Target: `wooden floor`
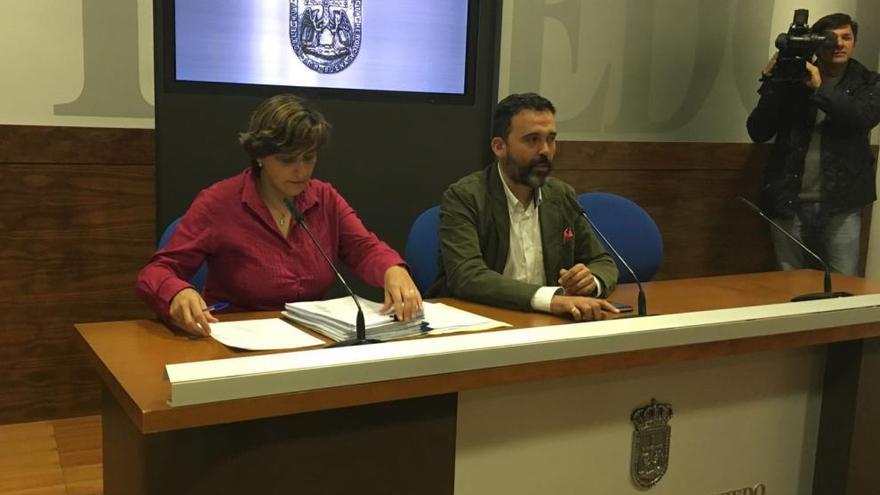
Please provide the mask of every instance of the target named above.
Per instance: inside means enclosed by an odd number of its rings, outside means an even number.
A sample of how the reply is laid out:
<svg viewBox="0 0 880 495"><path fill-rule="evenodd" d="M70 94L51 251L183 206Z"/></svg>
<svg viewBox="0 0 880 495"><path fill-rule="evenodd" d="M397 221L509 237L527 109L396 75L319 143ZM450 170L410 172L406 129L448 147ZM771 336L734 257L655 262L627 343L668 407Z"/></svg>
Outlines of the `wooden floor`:
<svg viewBox="0 0 880 495"><path fill-rule="evenodd" d="M0 495L99 495L103 494L102 472L101 419L99 415L50 421L4 425L0 425Z"/></svg>

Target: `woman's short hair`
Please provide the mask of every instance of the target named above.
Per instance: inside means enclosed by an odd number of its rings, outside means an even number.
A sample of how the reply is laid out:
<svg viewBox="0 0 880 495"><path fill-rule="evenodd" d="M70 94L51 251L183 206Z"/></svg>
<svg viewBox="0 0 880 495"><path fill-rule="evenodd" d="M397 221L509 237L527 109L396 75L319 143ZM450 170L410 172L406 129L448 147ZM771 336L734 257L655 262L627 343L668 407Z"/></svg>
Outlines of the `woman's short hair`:
<svg viewBox="0 0 880 495"><path fill-rule="evenodd" d="M308 107L307 100L291 94L278 94L264 101L256 108L251 116L248 130L239 135L239 141L243 149L252 158L252 166L257 170L258 159L277 153L295 155L320 149L329 139L331 126L320 112Z"/></svg>

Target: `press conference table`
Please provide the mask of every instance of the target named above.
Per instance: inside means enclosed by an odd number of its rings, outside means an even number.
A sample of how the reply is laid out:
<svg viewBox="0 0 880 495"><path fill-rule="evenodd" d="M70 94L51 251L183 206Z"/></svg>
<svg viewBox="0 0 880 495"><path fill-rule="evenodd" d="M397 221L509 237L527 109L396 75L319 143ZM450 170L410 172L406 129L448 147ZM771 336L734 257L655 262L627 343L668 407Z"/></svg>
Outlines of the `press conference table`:
<svg viewBox="0 0 880 495"><path fill-rule="evenodd" d="M467 391L677 362L710 360L723 357L838 343L858 343L880 336L880 323L823 328L809 331L554 360L195 405L173 407L169 404L171 387L163 369L166 364L227 358L253 354L233 351L211 339L194 339L175 333L157 320L76 324L76 328L103 383L104 480L105 494L186 493L453 493L455 475L457 394ZM822 289L822 273L809 270L646 282L650 314L669 314L787 302L793 296ZM862 348L846 347L838 360L829 352L827 372L847 383L845 388L826 378L824 397L835 399L823 405L816 476L837 482L853 475L838 464L866 462L868 453L855 451L851 441L864 425L853 404L875 403L880 378L853 370L853 355L857 369ZM451 299L439 301L523 328L570 323L551 315L519 312ZM860 294L880 293L880 281L834 275L834 289ZM622 285L611 295L613 301L636 305L636 286ZM275 312L220 316L224 319L275 317ZM829 426L832 420L850 425L848 432ZM823 460L822 446L828 446L828 461Z"/></svg>

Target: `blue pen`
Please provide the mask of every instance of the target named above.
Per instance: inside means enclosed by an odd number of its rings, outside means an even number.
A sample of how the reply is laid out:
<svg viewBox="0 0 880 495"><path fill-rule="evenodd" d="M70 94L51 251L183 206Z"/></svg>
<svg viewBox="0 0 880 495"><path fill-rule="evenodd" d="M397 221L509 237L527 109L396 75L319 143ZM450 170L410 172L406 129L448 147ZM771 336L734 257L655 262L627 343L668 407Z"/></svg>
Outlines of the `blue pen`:
<svg viewBox="0 0 880 495"><path fill-rule="evenodd" d="M220 302L213 304L204 309L203 312L207 311L209 312L218 311L226 308L230 305L229 304L228 302Z"/></svg>

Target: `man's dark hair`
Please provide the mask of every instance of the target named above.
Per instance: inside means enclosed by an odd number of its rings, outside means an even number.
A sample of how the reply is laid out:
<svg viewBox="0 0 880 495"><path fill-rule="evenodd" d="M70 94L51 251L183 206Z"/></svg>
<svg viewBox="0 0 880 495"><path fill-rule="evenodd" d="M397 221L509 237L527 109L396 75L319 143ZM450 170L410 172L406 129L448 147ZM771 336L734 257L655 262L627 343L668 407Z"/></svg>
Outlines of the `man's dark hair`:
<svg viewBox="0 0 880 495"><path fill-rule="evenodd" d="M499 137L506 140L511 130L511 122L514 116L523 110L544 111L549 111L555 115L555 108L549 100L535 93L525 93L521 94L511 94L499 102L494 111L492 126L492 137Z"/></svg>
<svg viewBox="0 0 880 495"><path fill-rule="evenodd" d="M811 29L814 32L819 32L827 30L832 30L850 25L853 33L853 41L857 40L858 32L858 23L847 14L841 13L834 13L823 17L814 23Z"/></svg>

